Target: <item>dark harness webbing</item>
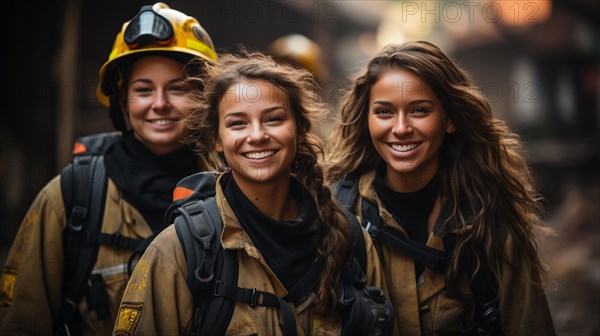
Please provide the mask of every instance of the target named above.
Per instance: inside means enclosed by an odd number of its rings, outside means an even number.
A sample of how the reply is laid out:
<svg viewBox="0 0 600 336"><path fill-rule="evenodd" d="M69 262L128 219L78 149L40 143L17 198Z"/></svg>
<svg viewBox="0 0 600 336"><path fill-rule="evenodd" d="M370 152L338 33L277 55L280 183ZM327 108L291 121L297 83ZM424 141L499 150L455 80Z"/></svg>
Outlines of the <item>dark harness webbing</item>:
<svg viewBox="0 0 600 336"><path fill-rule="evenodd" d="M435 249L399 234L392 229L383 224L377 205L361 197L361 204L362 224L369 233L374 241L389 246L414 260L421 263L435 272L444 273L448 267L449 253ZM498 286L491 276L491 272L486 265L480 265L480 269L475 274L471 283L471 288L474 294L476 310L474 319L469 318L464 322L460 329L461 334L465 336L476 335L478 328L483 328L492 335L501 335L499 302L498 297ZM354 213L358 212L357 208L359 191L359 181L355 179L343 179L333 184L332 189L335 197L343 208ZM467 261L467 269L476 269L473 261ZM448 243L447 249L451 251L454 246Z"/></svg>
<svg viewBox="0 0 600 336"><path fill-rule="evenodd" d="M90 274L96 262L100 245L110 246L116 249L125 249L136 250L149 243L145 240L124 237L117 233L105 233L101 232L104 214L108 184L108 179L104 163L104 152L121 137L114 133L102 133L78 138L77 143L86 150L82 153L73 155L72 162L61 171L61 191L67 219L67 225L63 233L64 258L63 297L55 332L60 335L82 335L82 323L78 308L79 303L87 295L89 309L95 311L99 321L109 317L109 305L105 287L101 274Z"/></svg>
<svg viewBox="0 0 600 336"><path fill-rule="evenodd" d="M305 273L288 293L283 297L253 288L241 288L237 286L238 278L238 266L237 251L222 249L220 238L223 229L223 224L215 199L215 176L211 173L198 173L181 181L178 185L194 191L191 196L174 202L169 208L165 216L165 223L173 223L186 258L188 270L187 281L193 296L193 314L190 335L224 335L231 319L236 302L244 302L251 307L264 306L277 308L280 312L282 333L287 336L297 335L295 314L290 304L300 305L317 283L323 263L321 258L316 258ZM366 249L361 227L354 215L345 211L352 229L353 247L352 255L356 257L359 266L363 271L366 267Z"/></svg>

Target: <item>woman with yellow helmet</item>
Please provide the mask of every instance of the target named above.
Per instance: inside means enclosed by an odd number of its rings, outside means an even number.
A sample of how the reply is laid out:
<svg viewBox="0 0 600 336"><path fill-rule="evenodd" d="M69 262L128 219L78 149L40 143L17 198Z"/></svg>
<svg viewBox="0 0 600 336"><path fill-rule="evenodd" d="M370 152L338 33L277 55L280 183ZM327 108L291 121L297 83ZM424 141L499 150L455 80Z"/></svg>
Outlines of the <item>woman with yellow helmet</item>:
<svg viewBox="0 0 600 336"><path fill-rule="evenodd" d="M1 329L8 334L95 334L110 334L116 318L117 309L123 295L135 252L140 253L151 238L163 229L163 215L171 201L172 190L181 178L209 167L195 155L192 147L180 141L189 134L182 121L188 112L188 98L193 86L186 81L187 75L200 71L201 65L186 66L190 61L213 62L217 57L210 37L196 19L160 3L144 6L133 19L123 24L107 61L100 69L97 95L101 103L108 107L111 120L122 135L118 137L94 136L75 146L74 163L67 167L72 174L57 176L44 187L31 206L22 223L3 270L0 297ZM96 141L111 143L96 155L92 152ZM94 167L81 171L76 166Z"/></svg>

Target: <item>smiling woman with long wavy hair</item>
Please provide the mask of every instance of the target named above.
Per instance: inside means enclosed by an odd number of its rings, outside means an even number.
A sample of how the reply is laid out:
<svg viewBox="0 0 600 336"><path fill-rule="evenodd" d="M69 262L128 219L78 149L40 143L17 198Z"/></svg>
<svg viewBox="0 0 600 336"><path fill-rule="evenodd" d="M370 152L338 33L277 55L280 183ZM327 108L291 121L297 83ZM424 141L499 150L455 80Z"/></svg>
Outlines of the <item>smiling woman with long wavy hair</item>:
<svg viewBox="0 0 600 336"><path fill-rule="evenodd" d="M436 46L428 42L420 41L387 46L371 59L355 81L342 103L339 120L328 154L330 180L336 181L336 193L341 202L348 198L349 189L342 186L355 185L358 191L349 207L368 221L409 247L398 249L374 237L390 288L390 295L396 307L397 322L407 334L443 334L485 330L491 334L526 335L553 335L554 330L542 284L547 275L538 257L536 234L547 230L541 225L542 202L535 192L519 138L500 120L495 117L490 106L468 74L452 61Z"/></svg>

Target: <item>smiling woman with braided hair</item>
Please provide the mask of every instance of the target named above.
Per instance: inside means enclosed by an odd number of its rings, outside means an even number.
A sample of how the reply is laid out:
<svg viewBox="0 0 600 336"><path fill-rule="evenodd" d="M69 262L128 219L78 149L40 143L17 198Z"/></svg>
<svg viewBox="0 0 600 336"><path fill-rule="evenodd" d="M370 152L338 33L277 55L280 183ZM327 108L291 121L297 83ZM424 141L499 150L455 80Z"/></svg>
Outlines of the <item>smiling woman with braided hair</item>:
<svg viewBox="0 0 600 336"><path fill-rule="evenodd" d="M246 53L242 56L226 55L217 64L208 66L206 76L192 81L202 81L205 90L194 99L196 104L187 122L193 133L191 142L200 142L202 155L210 157L213 164L221 168L216 181L215 214L222 219L222 233L217 234L223 253L235 254L237 282L226 290L220 291L225 285L216 286L201 298L205 303L214 296L235 302L230 319L225 321L224 334L287 335L382 335L391 332L393 317L391 303L384 319L375 318L371 320L363 313L351 321L343 319L341 300L344 270L357 240L364 242L365 262L363 271L349 274L364 274L359 278L368 286L385 287L378 258L368 235L360 227L353 215L345 213L332 198L329 187L323 183L324 173L319 159L322 155L322 144L312 132L312 119L324 112L314 79L308 71L277 64L270 57L257 53ZM132 276L121 307L142 307L132 332L143 334L174 335L202 331L204 326L215 322L202 313L208 309L196 309L197 291L185 290L189 267L187 257L190 245L182 245L176 224L163 231L148 248ZM308 281L308 288L299 289L314 269L317 275ZM199 219L196 225L206 231L208 220ZM357 307L362 291L356 291L352 308ZM281 301L294 292L302 293L297 299ZM201 278L224 283L212 273ZM248 293L261 298L254 301L248 298ZM219 333L213 328L208 330L209 334ZM376 325L382 321L387 321L383 327ZM366 325L364 330L358 329L361 324ZM376 299L385 302L382 295Z"/></svg>

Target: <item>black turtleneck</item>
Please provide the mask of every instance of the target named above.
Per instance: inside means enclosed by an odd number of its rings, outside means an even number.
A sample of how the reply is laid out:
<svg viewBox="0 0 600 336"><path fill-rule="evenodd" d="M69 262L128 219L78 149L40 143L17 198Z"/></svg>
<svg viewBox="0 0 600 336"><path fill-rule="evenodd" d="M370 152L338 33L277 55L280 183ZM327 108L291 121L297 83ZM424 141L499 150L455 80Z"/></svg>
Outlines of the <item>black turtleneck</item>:
<svg viewBox="0 0 600 336"><path fill-rule="evenodd" d="M290 189L291 194L298 203L298 216L294 220L284 221L277 221L263 214L246 196L239 188L233 177L231 175L225 183L224 194L241 224L269 266L289 291L308 269L315 257L319 236L319 223L316 205L313 199L299 181L292 179Z"/></svg>
<svg viewBox="0 0 600 336"><path fill-rule="evenodd" d="M107 174L115 183L123 194L124 199L129 202L140 212L155 234L161 231L164 227L164 213L172 201L172 192L179 180L196 172L201 168L197 157L188 147L163 155L156 155L144 144L135 137L130 131L123 135L122 139L109 149L105 155L105 162Z"/></svg>
<svg viewBox="0 0 600 336"><path fill-rule="evenodd" d="M439 174L436 174L428 184L421 189L415 192L397 192L388 187L385 182L385 165L381 165L377 169L373 183L377 194L385 207L392 215L395 220L405 231L410 239L421 243L426 244L428 237L428 219L434 206L439 191L440 181ZM420 274L423 270L423 264L415 263L417 274Z"/></svg>

